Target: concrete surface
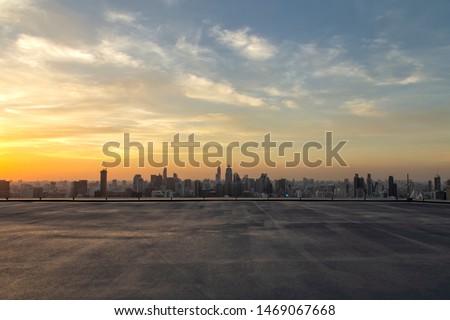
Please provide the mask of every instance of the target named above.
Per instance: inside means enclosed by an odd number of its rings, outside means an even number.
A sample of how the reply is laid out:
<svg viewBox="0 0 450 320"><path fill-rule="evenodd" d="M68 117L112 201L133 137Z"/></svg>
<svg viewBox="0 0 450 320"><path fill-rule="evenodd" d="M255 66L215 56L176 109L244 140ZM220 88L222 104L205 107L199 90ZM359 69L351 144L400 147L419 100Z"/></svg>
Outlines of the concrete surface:
<svg viewBox="0 0 450 320"><path fill-rule="evenodd" d="M0 205L0 299L450 299L450 205L441 204L396 202L315 202L213 201L123 203L11 202L2 201Z"/></svg>

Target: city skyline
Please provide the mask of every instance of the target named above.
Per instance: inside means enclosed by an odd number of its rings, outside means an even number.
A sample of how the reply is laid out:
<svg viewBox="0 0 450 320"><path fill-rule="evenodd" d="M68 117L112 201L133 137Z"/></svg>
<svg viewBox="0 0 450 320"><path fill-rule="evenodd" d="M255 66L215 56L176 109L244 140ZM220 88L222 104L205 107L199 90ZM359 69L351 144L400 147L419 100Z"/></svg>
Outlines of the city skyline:
<svg viewBox="0 0 450 320"><path fill-rule="evenodd" d="M380 198L426 200L448 200L447 195L450 191L450 179L445 180L438 174L432 179L425 181L412 180L407 173L406 180L391 175L387 178L373 177L371 173L367 173L366 179L358 173L354 175L353 182L348 177L342 180L317 180L306 177L301 179L289 178L272 178L266 173L262 173L258 176L252 177L242 172L233 171L230 165L226 166L224 176L222 180L222 168L220 164L216 169L216 174L212 177L201 179L182 178L176 172L170 173L165 166L158 174L152 174L146 177L137 172L131 180L122 180L115 178L108 180L108 172L105 168L100 171L100 179L91 181L87 180L62 181L12 181L0 180L0 198L76 198L81 197L108 198L171 198L175 197L202 198L232 197L237 198L267 198L365 198L374 199Z"/></svg>
<svg viewBox="0 0 450 320"><path fill-rule="evenodd" d="M416 179L425 180L437 173L450 177L449 128L450 78L447 65L450 49L448 12L450 5L445 1L418 2L404 1L353 2L303 1L281 3L270 0L251 2L231 1L226 3L176 0L139 1L131 3L112 0L100 2L19 0L0 2L0 69L0 178L10 180L75 179L83 175L91 180L105 159L101 146L110 141L121 141L124 133L129 132L137 142L155 141L155 153L161 153L161 142L170 140L177 132L184 137L194 132L201 141L216 141L223 145L236 141L258 140L269 131L277 141L291 141L297 145L323 139L325 132L333 132L337 140L349 140L342 153L350 167L307 169L303 167L293 169L257 167L252 173L263 171L273 176L314 176L320 178L343 179L357 172L369 171L378 176L414 174ZM169 162L168 169L197 178L210 174L209 167L178 169ZM136 168L117 168L115 173L120 179L132 175Z"/></svg>

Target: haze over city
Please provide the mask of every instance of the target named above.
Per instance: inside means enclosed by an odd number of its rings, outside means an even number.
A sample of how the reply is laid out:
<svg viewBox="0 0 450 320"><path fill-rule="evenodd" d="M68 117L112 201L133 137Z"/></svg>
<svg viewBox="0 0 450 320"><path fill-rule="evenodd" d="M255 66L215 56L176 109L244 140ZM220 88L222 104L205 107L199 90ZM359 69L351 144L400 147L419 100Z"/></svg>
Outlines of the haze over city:
<svg viewBox="0 0 450 320"><path fill-rule="evenodd" d="M247 173L254 176L266 171L272 177L331 179L351 178L357 172L385 178L390 175L427 181L438 173L445 178L450 176L450 161L448 120L450 116L448 57L450 53L448 11L448 1L379 1L375 3L368 1L288 1L281 4L276 1L245 2L239 1L215 2L174 0L122 2L124 1L0 1L0 162L0 179L13 180L95 179L105 158L101 147L108 141L122 141L125 131L140 143L154 142L156 152L178 132L184 138L194 132L199 141L217 141L225 145L233 141L260 141L269 131L276 141L292 141L297 147L309 141L324 141L325 131L333 131L336 140L349 140L341 154L350 167L290 168L266 168L262 165ZM182 176L201 179L215 174L212 168L176 168L170 163L169 170L178 172ZM130 179L137 171L147 176L160 170L148 167L138 171L135 163L130 169L119 167L109 170L118 179Z"/></svg>

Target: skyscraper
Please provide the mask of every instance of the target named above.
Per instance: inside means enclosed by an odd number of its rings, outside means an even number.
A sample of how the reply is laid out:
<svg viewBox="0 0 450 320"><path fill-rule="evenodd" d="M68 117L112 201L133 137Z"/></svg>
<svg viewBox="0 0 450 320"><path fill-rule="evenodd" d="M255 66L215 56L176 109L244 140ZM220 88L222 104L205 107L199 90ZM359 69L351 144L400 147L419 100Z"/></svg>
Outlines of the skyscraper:
<svg viewBox="0 0 450 320"><path fill-rule="evenodd" d="M442 190L441 179L440 175L436 175L436 177L434 178L435 190L433 191L440 191Z"/></svg>
<svg viewBox="0 0 450 320"><path fill-rule="evenodd" d="M226 169L225 180L225 195L231 196L232 194L232 182L233 184L232 170L229 164Z"/></svg>
<svg viewBox="0 0 450 320"><path fill-rule="evenodd" d="M366 185L367 183L367 195L370 197L372 197L373 193L373 184L372 180L371 175L372 174L368 173L367 178Z"/></svg>
<svg viewBox="0 0 450 320"><path fill-rule="evenodd" d="M220 184L221 182L221 169L220 164L217 169L217 170L215 178L216 185Z"/></svg>
<svg viewBox="0 0 450 320"><path fill-rule="evenodd" d="M354 179L353 187L354 191L354 197L356 198L358 194L358 191L360 187L360 183L359 176L358 174L355 174Z"/></svg>
<svg viewBox="0 0 450 320"><path fill-rule="evenodd" d="M164 167L163 172L163 185L167 185L167 169L168 168Z"/></svg>
<svg viewBox="0 0 450 320"><path fill-rule="evenodd" d="M389 176L388 181L388 196L391 197L395 196L395 192L396 193L394 189L394 180L393 176Z"/></svg>
<svg viewBox="0 0 450 320"><path fill-rule="evenodd" d="M446 196L448 201L450 201L450 178L448 181L447 179L446 190Z"/></svg>
<svg viewBox="0 0 450 320"><path fill-rule="evenodd" d="M238 173L236 171L233 175L232 193L233 198L234 197L237 197L241 195L242 191L242 186L240 177Z"/></svg>
<svg viewBox="0 0 450 320"><path fill-rule="evenodd" d="M388 181L388 196L391 197L397 197L398 195L398 188L397 183L394 182L394 180L393 176L389 176Z"/></svg>
<svg viewBox="0 0 450 320"><path fill-rule="evenodd" d="M407 197L411 196L410 195L411 190L410 189L410 183L409 174L407 174Z"/></svg>
<svg viewBox="0 0 450 320"><path fill-rule="evenodd" d="M429 192L433 191L432 185L432 181L430 180L428 180L427 185L427 191Z"/></svg>
<svg viewBox="0 0 450 320"><path fill-rule="evenodd" d="M133 179L133 191L138 194L142 195L144 188L144 181L141 175L140 174L136 174Z"/></svg>
<svg viewBox="0 0 450 320"><path fill-rule="evenodd" d="M106 197L107 193L107 171L108 170L104 169L100 171L100 196L102 197Z"/></svg>
<svg viewBox="0 0 450 320"><path fill-rule="evenodd" d="M224 193L222 182L221 173L221 169L220 164L217 169L216 175L215 178L215 187L216 195L217 197L221 197L225 194Z"/></svg>

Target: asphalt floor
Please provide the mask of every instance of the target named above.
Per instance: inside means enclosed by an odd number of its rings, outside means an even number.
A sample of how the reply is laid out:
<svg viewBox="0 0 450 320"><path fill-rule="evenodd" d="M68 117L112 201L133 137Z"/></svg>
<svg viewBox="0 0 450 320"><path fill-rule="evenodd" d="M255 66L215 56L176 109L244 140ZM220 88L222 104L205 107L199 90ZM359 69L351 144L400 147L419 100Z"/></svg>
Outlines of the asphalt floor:
<svg viewBox="0 0 450 320"><path fill-rule="evenodd" d="M450 299L450 205L435 203L402 202L268 201L108 202L28 202L0 201L0 299Z"/></svg>

